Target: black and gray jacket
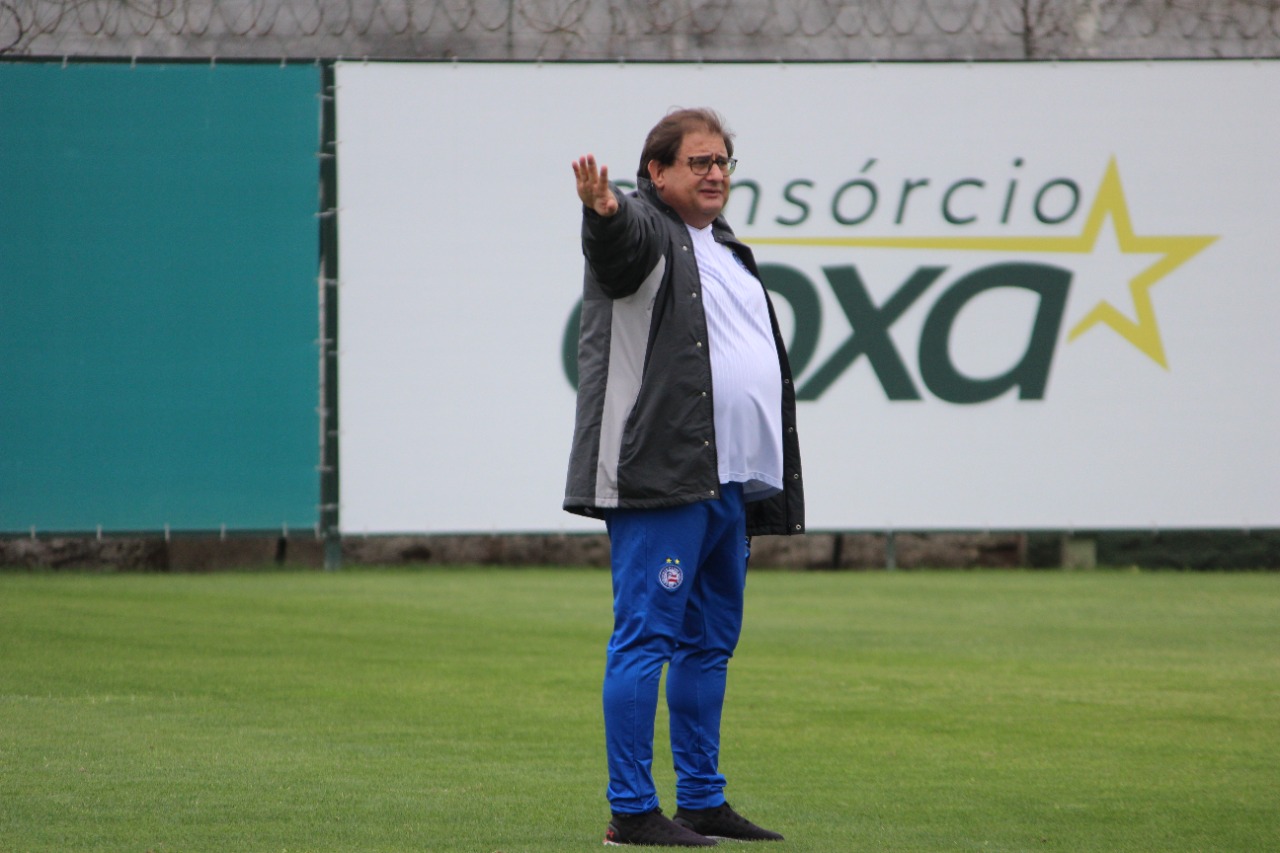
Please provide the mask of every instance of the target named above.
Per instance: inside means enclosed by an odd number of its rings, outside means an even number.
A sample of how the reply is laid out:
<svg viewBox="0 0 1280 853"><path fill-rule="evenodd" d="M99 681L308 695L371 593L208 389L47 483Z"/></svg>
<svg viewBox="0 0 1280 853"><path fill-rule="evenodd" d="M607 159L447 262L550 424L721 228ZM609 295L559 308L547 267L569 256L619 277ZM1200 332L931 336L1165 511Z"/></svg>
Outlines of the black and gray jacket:
<svg viewBox="0 0 1280 853"><path fill-rule="evenodd" d="M719 498L711 370L699 275L690 236L681 218L661 200L650 181L641 177L638 191L627 196L613 186L620 205L617 214L606 219L585 208L581 236L586 263L578 355L579 381L575 425L564 506L570 512L599 518L609 508L654 508ZM804 531L804 503L792 376L772 302L768 304L782 379L784 492L747 505L748 534L796 534ZM755 258L721 217L712 225L716 240L730 247L759 280Z"/></svg>

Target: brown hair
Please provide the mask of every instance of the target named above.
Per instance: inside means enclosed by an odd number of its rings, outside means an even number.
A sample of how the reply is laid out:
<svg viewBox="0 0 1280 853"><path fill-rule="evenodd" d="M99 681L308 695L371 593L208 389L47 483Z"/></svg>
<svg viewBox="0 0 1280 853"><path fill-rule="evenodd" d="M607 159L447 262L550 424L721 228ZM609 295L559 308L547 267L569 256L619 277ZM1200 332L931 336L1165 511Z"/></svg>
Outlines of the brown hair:
<svg viewBox="0 0 1280 853"><path fill-rule="evenodd" d="M651 160L666 165L673 164L686 134L693 131L702 130L721 136L725 142L727 156L733 157L733 134L727 127L722 117L710 108L676 109L669 112L648 134L641 154L638 176L644 179L649 178L648 167Z"/></svg>

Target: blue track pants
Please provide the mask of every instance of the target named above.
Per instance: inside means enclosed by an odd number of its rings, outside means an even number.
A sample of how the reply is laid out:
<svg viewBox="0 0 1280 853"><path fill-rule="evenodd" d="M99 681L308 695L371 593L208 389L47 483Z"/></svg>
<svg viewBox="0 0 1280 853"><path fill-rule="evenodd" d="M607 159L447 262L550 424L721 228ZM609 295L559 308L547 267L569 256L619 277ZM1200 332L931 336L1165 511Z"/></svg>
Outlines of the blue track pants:
<svg viewBox="0 0 1280 853"><path fill-rule="evenodd" d="M651 771L655 721L662 667L668 665L666 690L673 760L677 778L676 805L688 809L712 808L724 802L725 779L719 772L720 726L728 666L741 632L747 558L744 503L740 484L723 485L721 498L673 508L610 511L606 517L611 544L615 623L608 647L603 693L605 728L609 774L608 798L614 813L641 813L659 806Z"/></svg>

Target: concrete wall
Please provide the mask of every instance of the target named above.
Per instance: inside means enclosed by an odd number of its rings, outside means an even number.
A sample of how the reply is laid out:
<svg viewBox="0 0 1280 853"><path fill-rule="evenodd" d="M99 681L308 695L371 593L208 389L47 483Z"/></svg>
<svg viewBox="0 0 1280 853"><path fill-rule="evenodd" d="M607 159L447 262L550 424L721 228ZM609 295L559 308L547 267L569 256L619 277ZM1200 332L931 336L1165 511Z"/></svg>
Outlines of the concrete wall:
<svg viewBox="0 0 1280 853"><path fill-rule="evenodd" d="M1280 55L1280 0L870 0L696 0L577 2L570 0L133 0L8 0L0 6L0 54L149 57L501 59L584 60L954 60L1271 57Z"/></svg>

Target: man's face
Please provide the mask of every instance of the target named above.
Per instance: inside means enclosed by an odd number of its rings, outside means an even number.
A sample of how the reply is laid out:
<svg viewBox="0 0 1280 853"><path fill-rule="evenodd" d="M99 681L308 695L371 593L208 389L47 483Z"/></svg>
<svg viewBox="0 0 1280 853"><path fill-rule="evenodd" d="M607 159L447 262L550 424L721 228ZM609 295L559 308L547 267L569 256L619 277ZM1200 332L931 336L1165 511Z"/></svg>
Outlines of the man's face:
<svg viewBox="0 0 1280 853"><path fill-rule="evenodd" d="M650 176L661 198L677 212L686 223L696 228L705 228L720 214L727 202L729 190L729 175L713 164L708 173L701 176L694 174L688 163L690 157L709 155L713 157L727 157L727 149L722 136L705 130L694 130L685 134L674 164L665 165L651 161L649 165Z"/></svg>

